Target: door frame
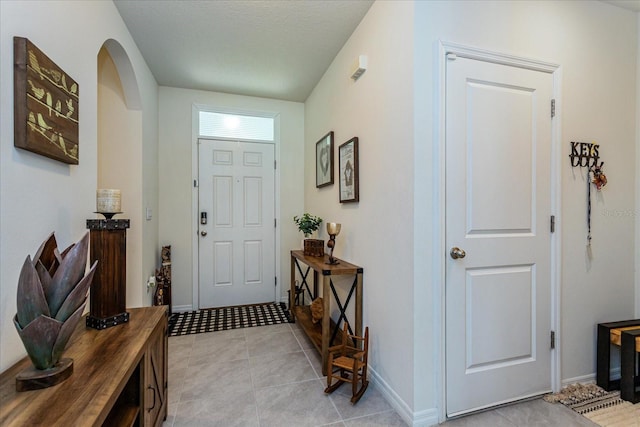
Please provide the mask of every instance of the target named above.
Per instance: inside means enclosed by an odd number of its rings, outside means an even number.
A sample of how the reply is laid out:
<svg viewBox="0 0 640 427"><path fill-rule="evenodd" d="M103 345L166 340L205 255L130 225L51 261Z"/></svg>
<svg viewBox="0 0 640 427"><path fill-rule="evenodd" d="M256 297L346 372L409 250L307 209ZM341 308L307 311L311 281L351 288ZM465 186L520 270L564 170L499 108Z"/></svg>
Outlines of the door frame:
<svg viewBox="0 0 640 427"><path fill-rule="evenodd" d="M192 108L192 197L191 220L192 266L192 310L197 310L199 305L199 188L197 184L199 179L199 154L198 139L205 139L269 144L273 144L276 165L280 165L280 114L278 113L232 108L219 108L214 106L194 103ZM206 137L201 137L199 133L199 111L229 114L234 114L274 118L274 141L268 141ZM275 295L275 302L280 302L282 298L281 261L281 235L279 231L280 217L280 167L275 167L274 197L276 226L274 230L275 236L275 274L276 278Z"/></svg>
<svg viewBox="0 0 640 427"><path fill-rule="evenodd" d="M556 332L555 350L551 350L551 386L555 393L561 389L561 351L562 333L560 329L561 301L560 285L561 281L561 239L562 231L561 208L561 161L562 155L561 142L561 95L562 67L557 64L450 42L439 40L436 65L436 77L438 84L434 91L436 111L436 117L434 153L436 171L433 189L437 203L435 203L433 252L435 256L433 277L435 306L434 315L434 325L441 325L436 331L437 347L435 365L440 373L435 377L436 384L439 423L447 420L446 379L446 265L447 260L445 187L446 181L445 159L446 145L446 72L447 54L453 54L460 57L533 70L552 74L553 83L552 96L555 101L555 116L551 123L551 211L556 220L555 232L551 234L551 329Z"/></svg>

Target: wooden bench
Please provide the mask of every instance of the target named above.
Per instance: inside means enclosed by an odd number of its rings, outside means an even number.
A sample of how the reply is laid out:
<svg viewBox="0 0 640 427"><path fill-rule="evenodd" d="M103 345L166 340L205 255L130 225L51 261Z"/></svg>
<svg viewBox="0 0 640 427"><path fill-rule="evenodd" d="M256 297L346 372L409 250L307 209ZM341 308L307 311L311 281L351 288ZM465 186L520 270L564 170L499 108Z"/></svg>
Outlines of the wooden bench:
<svg viewBox="0 0 640 427"><path fill-rule="evenodd" d="M598 324L597 335L597 368L596 377L597 385L608 391L621 388L620 380L610 380L610 362L611 358L610 353L611 344L618 346L622 346L622 333L629 331L640 330L640 319L633 319L624 321L604 323Z"/></svg>
<svg viewBox="0 0 640 427"><path fill-rule="evenodd" d="M636 374L637 361L636 357L640 352L640 328L621 331L621 393L620 395L622 399L634 403L640 402L640 391L636 391L636 387L640 385L640 375Z"/></svg>

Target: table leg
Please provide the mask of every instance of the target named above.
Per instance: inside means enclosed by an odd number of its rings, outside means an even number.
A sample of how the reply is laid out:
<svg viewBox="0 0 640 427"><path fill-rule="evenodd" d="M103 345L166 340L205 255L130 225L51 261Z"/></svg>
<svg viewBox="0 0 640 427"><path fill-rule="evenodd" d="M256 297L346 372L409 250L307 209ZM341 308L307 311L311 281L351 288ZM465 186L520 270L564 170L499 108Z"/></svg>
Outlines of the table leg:
<svg viewBox="0 0 640 427"><path fill-rule="evenodd" d="M330 328L330 316L331 318L330 303L331 296L330 291L330 276L326 275L327 276L322 276L323 304L322 333L322 352L321 356L322 360L322 371L323 375L327 375L327 366L329 342L331 333Z"/></svg>
<svg viewBox="0 0 640 427"><path fill-rule="evenodd" d="M620 394L621 398L634 404L640 402L640 392L635 392L638 377L636 374L636 337L640 336L640 330L633 330L631 331L624 331L621 335L621 371Z"/></svg>
<svg viewBox="0 0 640 427"><path fill-rule="evenodd" d="M295 276L295 258L291 255L290 268L290 285L289 306L291 321L293 322L295 321L294 308L296 295Z"/></svg>
<svg viewBox="0 0 640 427"><path fill-rule="evenodd" d="M355 335L361 337L363 336L363 308L362 304L363 280L363 274L360 270L357 274L356 293L355 318L356 323L355 326Z"/></svg>

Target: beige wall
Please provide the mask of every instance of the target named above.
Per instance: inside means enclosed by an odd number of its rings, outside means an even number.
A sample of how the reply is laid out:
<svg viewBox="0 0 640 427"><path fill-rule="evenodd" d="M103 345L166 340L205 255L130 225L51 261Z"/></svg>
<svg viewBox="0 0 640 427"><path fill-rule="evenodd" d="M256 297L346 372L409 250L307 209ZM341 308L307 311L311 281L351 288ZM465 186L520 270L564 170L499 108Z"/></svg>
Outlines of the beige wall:
<svg viewBox="0 0 640 427"><path fill-rule="evenodd" d="M432 1L416 3L415 27L416 35L415 103L416 131L415 147L416 163L425 166L416 169L416 223L415 282L417 304L415 310L417 367L422 369L421 382L416 384L415 411L437 406L442 395L440 303L444 289L438 274L443 255L428 242L437 241L440 232L433 201L438 200L440 188L437 139L434 133L438 123L434 103L438 92L434 84L438 39L560 64L562 69L559 116L561 155L561 209L559 220L562 243L561 309L560 327L561 353L560 378L564 381L589 380L595 377L595 325L599 322L632 317L634 312L634 216L615 212L632 212L636 205L634 189L637 111L636 104L637 22L636 13L602 2L578 1L492 1L462 2ZM586 195L584 171L571 169L568 159L570 141L597 141L609 183L601 194L594 195L592 215L593 260L586 259ZM417 307L435 307L434 313Z"/></svg>
<svg viewBox="0 0 640 427"><path fill-rule="evenodd" d="M637 21L635 13L602 2L508 1L451 2L447 1L413 2L376 2L305 103L305 210L343 224L335 254L365 267L365 321L372 331L374 377L385 382L401 413L418 425L434 423L443 412L443 285L440 280L444 256L436 245L441 235L441 219L445 214L439 204L441 188L438 137L438 40L443 40L494 51L557 63L562 67L559 106L562 211L558 213L562 240L561 311L560 328L561 350L560 380L593 379L595 368L594 324L602 321L634 316L634 215L616 215L635 209L636 107ZM361 202L355 206L338 204L338 186L315 189L313 145L328 130L336 132L336 146L353 136L360 136ZM586 259L586 198L583 173L572 170L567 159L571 140L598 142L610 183L593 201L593 260ZM369 57L369 68L356 84L349 80L351 64L360 53Z"/></svg>
<svg viewBox="0 0 640 427"><path fill-rule="evenodd" d="M636 256L635 261L636 270L635 281L635 318L640 318L640 12L636 13L637 29L636 78L636 166L635 170L636 174L636 186L635 233L636 238L635 243L635 252Z"/></svg>
<svg viewBox="0 0 640 427"><path fill-rule="evenodd" d="M303 178L304 128L303 124L304 104L298 103L210 92L160 87L159 107L160 129L159 145L160 227L160 243L172 245L172 301L174 308L181 310L192 310L194 297L193 284L197 277L193 277L193 257L198 255L191 248L195 234L194 221L198 214L192 210L192 201L197 195L192 182L197 178L197 171L192 168L194 142L197 136L194 132L194 105L200 105L225 111L243 111L272 113L277 114L280 125L279 142L277 147L279 186L275 191L279 193L280 205L276 206L280 250L276 257L280 274L278 280L282 284L288 283L289 269L289 249L300 245L300 238L291 217L301 213L303 208L303 189L300 184ZM285 284L281 289L285 298L287 288Z"/></svg>
<svg viewBox="0 0 640 427"><path fill-rule="evenodd" d="M370 364L377 380L386 382L405 404L405 410L411 412L414 382L423 380L414 378L413 334L415 326L413 309L414 221L413 214L414 176L413 55L413 20L414 6L412 2L375 2L305 103L305 210L322 217L325 221L342 223L342 230L336 241L335 256L364 267L364 324L370 327L371 347ZM359 137L360 203L339 204L338 146L355 136ZM315 186L315 143L329 131L334 131L335 184L318 190ZM350 79L353 63L361 54L368 57L368 70L355 82ZM323 225L320 239L328 240L326 230ZM348 290L349 283L342 283L342 292Z"/></svg>
<svg viewBox="0 0 640 427"><path fill-rule="evenodd" d="M127 257L126 264L127 290L126 301L129 306L140 306L142 302L140 298L141 270L141 246L142 242L141 213L142 199L141 195L142 173L140 166L142 159L142 146L135 141L141 141L142 131L142 116L141 111L127 108L124 93L116 67L107 50L102 47L98 57L98 188L115 188L121 190L123 213L115 218L129 218L131 226L127 233Z"/></svg>
<svg viewBox="0 0 640 427"><path fill-rule="evenodd" d="M97 187L98 84L97 55L104 42L109 39L117 40L128 54L140 92L142 115L142 139L136 142L144 147L155 145L154 137L157 133L157 85L112 2L42 1L1 1L0 6L0 124L0 285L0 370L4 370L26 354L13 325L12 318L15 313L17 282L21 265L28 254L33 255L42 241L54 230L62 248L80 239L86 231L86 219L95 217L95 191ZM13 36L27 37L47 55L79 83L80 102L79 151L79 165L71 166L13 147L13 71ZM143 164L143 176L153 177L155 165ZM149 232L149 241L153 246L154 232ZM145 240L140 246L144 254Z"/></svg>

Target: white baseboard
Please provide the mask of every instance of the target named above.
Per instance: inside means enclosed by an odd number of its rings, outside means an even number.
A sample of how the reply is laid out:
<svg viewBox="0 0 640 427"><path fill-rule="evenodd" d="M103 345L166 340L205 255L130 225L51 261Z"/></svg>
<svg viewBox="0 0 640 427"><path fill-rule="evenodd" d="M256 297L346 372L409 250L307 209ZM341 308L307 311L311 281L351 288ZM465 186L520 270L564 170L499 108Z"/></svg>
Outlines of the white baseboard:
<svg viewBox="0 0 640 427"><path fill-rule="evenodd" d="M173 306L172 307L172 311L175 312L185 312L194 310L192 305L181 305L177 306L175 305Z"/></svg>
<svg viewBox="0 0 640 427"><path fill-rule="evenodd" d="M562 380L562 387L573 384L578 383L587 384L592 383L596 383L596 374L595 373ZM621 378L621 371L619 367L610 370L610 378L614 380Z"/></svg>
<svg viewBox="0 0 640 427"><path fill-rule="evenodd" d="M396 411L405 422L414 427L424 427L433 426L438 424L438 412L436 408L431 408L423 411L413 412L409 406L380 376L373 368L369 367L369 374L372 382L382 394L385 399Z"/></svg>
<svg viewBox="0 0 640 427"><path fill-rule="evenodd" d="M562 380L561 385L563 387L573 384L579 383L584 384L595 383L596 381L596 375L594 374L589 374L587 375L581 376L565 379Z"/></svg>

